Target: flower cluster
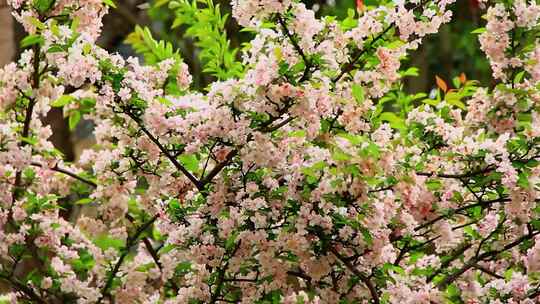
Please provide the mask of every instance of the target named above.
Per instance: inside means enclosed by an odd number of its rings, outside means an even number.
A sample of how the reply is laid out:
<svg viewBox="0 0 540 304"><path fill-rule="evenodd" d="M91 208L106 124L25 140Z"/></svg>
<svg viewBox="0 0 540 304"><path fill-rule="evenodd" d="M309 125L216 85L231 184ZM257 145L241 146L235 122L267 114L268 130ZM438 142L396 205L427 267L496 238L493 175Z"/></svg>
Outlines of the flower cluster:
<svg viewBox="0 0 540 304"><path fill-rule="evenodd" d="M478 82L461 78L455 89L442 88L432 99L423 93L410 96L401 91L401 61L451 17L449 0L399 1L368 8L343 20L318 17L299 1L231 1L236 22L256 33L243 55L244 76L213 82L205 93L192 90L189 67L178 54L152 46L155 62L144 64L136 58L125 58L102 49L95 44L106 5L100 1L9 1L16 15L30 34L24 41L28 48L18 61L0 69L0 279L11 290L7 298L35 303L411 303L537 303L540 299L540 215L538 186L540 182L540 89L539 7L532 2L495 3L487 7L487 24L479 38L499 83L493 88L482 88ZM69 164L48 140L53 131L39 119L53 107L61 107L73 128L81 118L93 121L96 148L84 151L77 161ZM391 102L396 111L387 111Z"/></svg>

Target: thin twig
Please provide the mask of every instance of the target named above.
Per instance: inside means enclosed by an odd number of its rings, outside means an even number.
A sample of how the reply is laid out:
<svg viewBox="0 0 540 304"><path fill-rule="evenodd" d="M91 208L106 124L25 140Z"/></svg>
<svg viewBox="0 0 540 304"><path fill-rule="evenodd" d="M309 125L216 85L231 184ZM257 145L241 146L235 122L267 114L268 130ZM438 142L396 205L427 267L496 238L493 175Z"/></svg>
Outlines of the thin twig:
<svg viewBox="0 0 540 304"><path fill-rule="evenodd" d="M97 187L96 183L90 180L80 176L66 169L62 168L57 165L51 168L45 166L37 162L32 162L31 165L37 167L48 169L57 172L64 174L80 181L88 185L93 187Z"/></svg>

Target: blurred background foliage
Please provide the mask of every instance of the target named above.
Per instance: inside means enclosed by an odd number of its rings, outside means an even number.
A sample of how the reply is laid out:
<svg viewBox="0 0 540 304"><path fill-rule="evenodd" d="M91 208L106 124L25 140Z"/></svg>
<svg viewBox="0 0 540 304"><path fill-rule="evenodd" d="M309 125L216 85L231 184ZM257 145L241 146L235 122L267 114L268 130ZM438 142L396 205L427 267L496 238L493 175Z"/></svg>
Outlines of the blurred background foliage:
<svg viewBox="0 0 540 304"><path fill-rule="evenodd" d="M435 76L437 75L451 84L451 79L463 73L470 79L475 79L487 85L491 82L490 68L484 55L480 50L476 35L470 33L483 25L482 10L477 0L459 0L453 6L454 19L452 23L443 26L439 34L429 36L418 50L414 52L404 64L404 68L417 67L419 71L418 77L408 77L405 83L407 92L428 92L435 87ZM204 54L201 54L201 48L197 47L197 38L189 34L189 14L180 14L173 0L153 0L149 3L143 0L116 0L118 6L105 20L105 29L100 44L108 50L116 50L125 55L134 55L133 49L126 43L126 37L134 31L136 25L148 27L155 39L168 41L179 50L194 76L195 87L203 88L215 78L203 72ZM305 5L315 10L319 16L334 15L341 19L346 17L350 9L355 10L360 0L304 0ZM224 17L226 38L230 40L230 49L239 49L252 37L250 33L239 31L239 27L230 16L231 8L228 0L214 0ZM376 5L378 0L364 0L361 5ZM206 8L206 0L201 0L198 6ZM177 24L180 19L183 23ZM180 0L175 3L184 2Z"/></svg>
<svg viewBox="0 0 540 304"><path fill-rule="evenodd" d="M477 0L459 0L453 6L454 19L452 23L444 26L438 35L431 35L417 51L411 54L410 58L404 64L404 68L417 67L419 71L418 77L408 77L405 84L407 92L428 92L435 87L435 75L439 76L450 84L452 78L464 73L468 79L475 79L489 85L491 79L490 68L484 55L480 50L476 35L470 32L482 26L484 21L481 16L483 12ZM143 24L150 28L155 38L170 41L175 47L179 49L194 76L195 85L200 88L204 87L215 78L202 73L200 51L192 37L186 34L187 26L183 24L176 27L175 20L184 19L187 15L179 15L177 11L170 8L172 0L155 0L149 3L142 2L129 4L124 2L130 0L121 0L119 8L131 9L137 19L144 20ZM319 16L334 15L341 19L346 17L349 10L355 10L358 5L376 5L378 0L347 0L305 0L305 4L316 11ZM230 16L230 6L228 0L213 1L219 6L223 15L229 17L225 19L226 34L232 49L241 48L243 43L251 38L250 33L240 32L238 26ZM103 40L104 46L109 49L120 49L126 54L131 54L128 46L123 43L126 33L133 31L133 27L125 24L126 30L114 34L119 36L115 39L107 37ZM117 18L114 13L106 21L106 27L113 23ZM112 31L105 30L105 34Z"/></svg>
<svg viewBox="0 0 540 304"><path fill-rule="evenodd" d="M231 16L230 0L138 0L115 0L116 6L105 18L103 32L99 45L112 52L118 52L126 57L135 55L150 64L166 52L176 52L188 65L194 81L193 87L203 91L214 79L225 79L242 75L240 51L252 37L252 33L240 29ZM452 7L454 17L452 22L442 27L439 34L429 36L418 50L412 53L403 63L403 71L415 66L419 72L417 76L404 78L404 90L411 94L422 92L429 93L437 87L436 76L443 80L450 88L454 87L452 79L463 74L469 79L475 79L486 85L493 85L488 62L480 49L476 34L470 32L484 26L483 11L478 0L458 0ZM74 132L70 132L62 113L54 108L45 121L53 126L53 142L70 159L76 158L82 149L90 147L93 142L91 135L92 125L83 123ZM5 64L19 55L18 42L25 36L17 22L7 22L9 14L4 0L0 0L0 13L5 17L0 17L7 25L0 35L0 64ZM380 0L303 0L306 6L315 10L319 16L334 15L341 19L361 6L377 5ZM198 11L193 5L204 9Z"/></svg>

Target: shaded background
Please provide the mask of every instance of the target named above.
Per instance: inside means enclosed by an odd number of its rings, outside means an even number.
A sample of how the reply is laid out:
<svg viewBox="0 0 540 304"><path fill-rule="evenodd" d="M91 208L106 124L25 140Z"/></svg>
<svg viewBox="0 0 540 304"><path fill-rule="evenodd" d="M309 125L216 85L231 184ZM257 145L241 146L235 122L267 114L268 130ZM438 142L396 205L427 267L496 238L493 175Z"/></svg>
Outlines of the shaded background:
<svg viewBox="0 0 540 304"><path fill-rule="evenodd" d="M404 63L405 68L413 66L419 68L420 73L418 77L408 77L405 82L405 90L409 92L429 92L435 85L435 74L451 83L452 78L464 72L468 79L475 79L489 85L492 81L488 63L484 55L480 50L476 35L469 33L483 24L482 13L477 0L459 0L453 7L454 18L452 23L443 26L438 34L429 36L418 50L412 53L409 61ZM148 26L156 39L169 40L179 49L193 76L195 88L203 88L214 79L201 73L201 64L198 58L198 52L191 39L183 37L184 28L170 29L175 16L165 5L157 9L152 8L143 0L116 0L117 8L112 10L104 19L104 28L98 44L111 52L118 52L126 56L135 55L130 47L124 41L127 35L133 31L135 25ZM91 123L81 124L74 132L70 133L60 108L55 108L43 119L52 125L54 135L52 140L56 147L63 151L67 160L74 160L82 149L89 147L93 144ZM20 51L18 43L25 35L22 29L12 18L6 4L6 0L0 0L0 67L16 58ZM313 1L307 0L303 3L315 10L318 15L336 15L342 18L346 16L348 9L355 9L357 0L329 0ZM227 31L232 47L239 48L243 42L251 40L249 34L239 32L238 25L229 17L227 24ZM229 0L214 0L219 3L224 13L230 14ZM365 0L365 5L376 4L376 0Z"/></svg>

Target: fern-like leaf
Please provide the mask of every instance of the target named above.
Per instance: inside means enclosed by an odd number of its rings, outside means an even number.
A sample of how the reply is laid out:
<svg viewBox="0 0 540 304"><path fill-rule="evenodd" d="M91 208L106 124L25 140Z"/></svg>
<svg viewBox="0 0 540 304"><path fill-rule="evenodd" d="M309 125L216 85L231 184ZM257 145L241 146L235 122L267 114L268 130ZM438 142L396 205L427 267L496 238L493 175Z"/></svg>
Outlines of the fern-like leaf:
<svg viewBox="0 0 540 304"><path fill-rule="evenodd" d="M136 53L142 55L147 64L156 64L167 59L173 59L178 63L181 59L180 53L175 49L171 43L162 40L158 41L154 39L149 28L145 27L136 26L134 32L128 35L125 41L132 46Z"/></svg>

